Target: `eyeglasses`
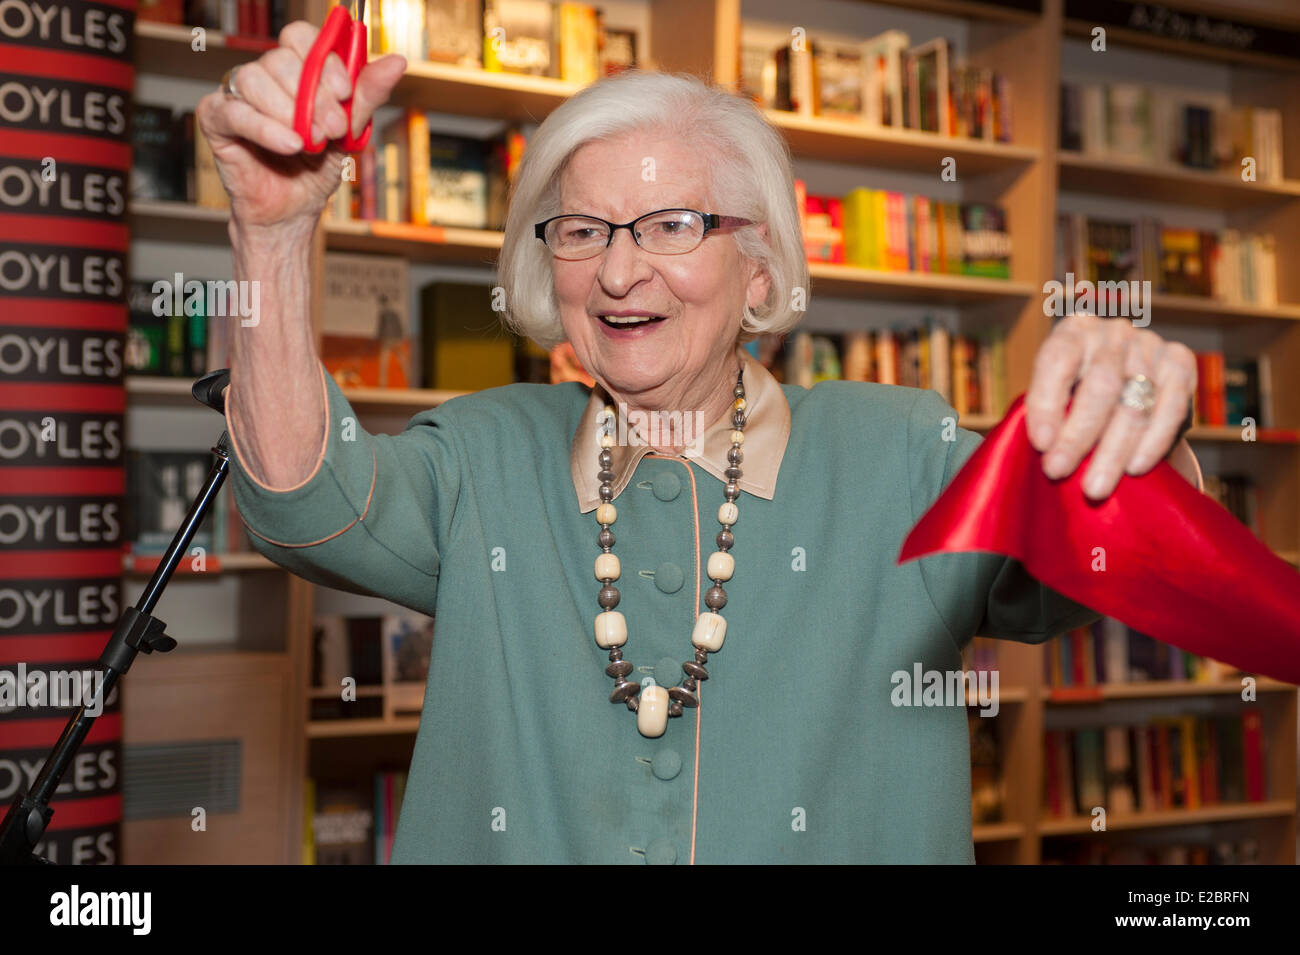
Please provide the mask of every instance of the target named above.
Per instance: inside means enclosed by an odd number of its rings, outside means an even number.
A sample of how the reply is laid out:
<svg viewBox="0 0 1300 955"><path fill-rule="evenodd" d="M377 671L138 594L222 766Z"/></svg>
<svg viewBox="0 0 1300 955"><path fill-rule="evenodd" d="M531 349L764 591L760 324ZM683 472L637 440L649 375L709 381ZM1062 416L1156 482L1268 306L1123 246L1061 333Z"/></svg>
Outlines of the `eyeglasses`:
<svg viewBox="0 0 1300 955"><path fill-rule="evenodd" d="M566 260L581 260L597 256L610 245L615 231L628 228L639 248L656 254L675 255L691 252L701 244L706 234L714 230L751 225L751 220L684 209L667 209L649 213L627 223L617 224L592 216L578 215L565 215L553 217L535 225L535 235L544 242L556 257Z"/></svg>

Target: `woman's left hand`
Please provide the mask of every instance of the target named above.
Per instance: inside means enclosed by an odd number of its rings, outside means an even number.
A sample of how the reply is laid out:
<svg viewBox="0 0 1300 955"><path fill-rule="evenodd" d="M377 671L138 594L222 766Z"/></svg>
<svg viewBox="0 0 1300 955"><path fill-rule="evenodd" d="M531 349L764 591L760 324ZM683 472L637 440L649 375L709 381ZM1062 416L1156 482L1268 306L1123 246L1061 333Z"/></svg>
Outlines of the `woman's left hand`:
<svg viewBox="0 0 1300 955"><path fill-rule="evenodd" d="M1171 453L1198 379L1194 353L1182 343L1167 342L1152 331L1136 328L1128 320L1075 314L1059 320L1035 357L1031 383L1025 400L1028 435L1032 446L1044 453L1043 470L1051 479L1070 475L1091 449L1097 448L1084 477L1083 490L1092 499L1104 499L1115 489L1122 474L1142 475ZM1146 413L1119 403L1126 380L1141 373L1154 384L1155 406ZM1073 402L1066 414L1073 387Z"/></svg>

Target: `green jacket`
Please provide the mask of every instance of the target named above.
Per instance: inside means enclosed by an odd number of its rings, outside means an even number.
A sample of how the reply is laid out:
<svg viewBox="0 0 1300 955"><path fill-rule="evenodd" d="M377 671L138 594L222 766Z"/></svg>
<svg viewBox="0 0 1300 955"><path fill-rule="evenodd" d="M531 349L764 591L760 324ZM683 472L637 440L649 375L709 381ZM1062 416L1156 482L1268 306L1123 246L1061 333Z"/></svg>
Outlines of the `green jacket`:
<svg viewBox="0 0 1300 955"><path fill-rule="evenodd" d="M595 644L597 524L575 493L575 467L597 468L574 458L575 436L599 404L579 385L509 385L457 399L415 416L401 436L375 435L343 427L356 413L323 372L330 415L318 470L298 488L277 492L255 482L234 454L233 491L257 551L317 584L378 595L437 618L429 679L393 853L394 863L973 862L968 731L965 706L895 706L898 672L961 670L961 649L976 633L1035 644L1099 616L1032 579L1017 561L993 554L939 555L896 565L902 539L982 440L978 434L943 428L953 410L932 390L828 381L808 390L769 382L768 420L788 402L788 436L769 497L742 493L734 547L736 574L726 585L727 642L709 661L699 710L687 709L658 740L643 738L626 706L609 703L608 655ZM633 679L678 684L706 579L701 569L713 547L723 482L694 460L647 455L620 479L615 530Z"/></svg>

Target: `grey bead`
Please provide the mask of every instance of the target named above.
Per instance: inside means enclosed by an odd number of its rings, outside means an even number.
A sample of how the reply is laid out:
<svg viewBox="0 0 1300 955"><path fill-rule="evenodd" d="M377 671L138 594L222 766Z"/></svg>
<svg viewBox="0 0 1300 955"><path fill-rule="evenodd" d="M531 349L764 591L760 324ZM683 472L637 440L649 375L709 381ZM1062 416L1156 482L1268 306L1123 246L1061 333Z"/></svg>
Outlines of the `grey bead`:
<svg viewBox="0 0 1300 955"><path fill-rule="evenodd" d="M608 469L612 467L613 461L613 457L612 452L608 449L604 449L600 452L599 459L599 464L601 468Z"/></svg>
<svg viewBox="0 0 1300 955"><path fill-rule="evenodd" d="M598 472L597 479L603 483L611 483L615 478L615 474L612 470L602 469Z"/></svg>
<svg viewBox="0 0 1300 955"><path fill-rule="evenodd" d="M746 421L744 413L742 411L736 410L733 414L733 419L732 419L734 428L738 429L742 429Z"/></svg>
<svg viewBox="0 0 1300 955"><path fill-rule="evenodd" d="M734 502L740 492L737 484L733 482L726 485L724 489L724 494L728 501Z"/></svg>
<svg viewBox="0 0 1300 955"><path fill-rule="evenodd" d="M605 610L611 610L617 606L620 600L620 594L617 588L607 583L599 592L598 599L599 605Z"/></svg>
<svg viewBox="0 0 1300 955"><path fill-rule="evenodd" d="M600 499L604 502L608 502L612 500L613 496L613 491L611 486L607 484L602 484L599 489L599 493Z"/></svg>
<svg viewBox="0 0 1300 955"><path fill-rule="evenodd" d="M743 463L744 458L743 453L739 447L733 447L727 451L727 458L730 464L737 465Z"/></svg>
<svg viewBox="0 0 1300 955"><path fill-rule="evenodd" d="M709 675L706 669L702 664L692 661L688 661L682 664L683 671L694 681L703 681L708 679Z"/></svg>
<svg viewBox="0 0 1300 955"><path fill-rule="evenodd" d="M606 550L614 545L615 541L615 534L605 526L598 535L598 544L601 548Z"/></svg>
<svg viewBox="0 0 1300 955"><path fill-rule="evenodd" d="M706 605L712 610L717 611L726 606L727 598L724 588L716 584L706 592L705 599Z"/></svg>
<svg viewBox="0 0 1300 955"><path fill-rule="evenodd" d="M742 471L739 467L731 466L724 470L724 475L728 480L733 482L738 480L742 475Z"/></svg>
<svg viewBox="0 0 1300 955"><path fill-rule="evenodd" d="M716 542L719 550L726 551L734 546L734 536L731 531L723 530L718 533L716 538Z"/></svg>
<svg viewBox="0 0 1300 955"><path fill-rule="evenodd" d="M733 395L738 398L743 398L745 395L744 387L742 382L738 380L733 390Z"/></svg>

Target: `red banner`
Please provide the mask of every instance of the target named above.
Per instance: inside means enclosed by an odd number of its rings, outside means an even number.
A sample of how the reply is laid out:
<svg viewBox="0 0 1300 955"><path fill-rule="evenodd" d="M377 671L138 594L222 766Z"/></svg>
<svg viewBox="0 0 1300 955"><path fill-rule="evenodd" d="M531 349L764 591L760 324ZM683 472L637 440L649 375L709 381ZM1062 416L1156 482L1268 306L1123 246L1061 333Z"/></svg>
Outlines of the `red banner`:
<svg viewBox="0 0 1300 955"><path fill-rule="evenodd" d="M1300 575L1253 536L1247 528L1163 461L1143 476L1123 476L1114 492L1099 503L1086 499L1081 485L1091 454L1065 479L1051 480L1043 473L1040 453L1028 442L1022 394L906 538L898 563L937 552L989 551L1017 558L1035 578L1077 602L1123 622L1142 633L1195 654L1225 662L1246 671L1300 685Z"/></svg>
<svg viewBox="0 0 1300 955"><path fill-rule="evenodd" d="M123 351L126 326L130 138L135 0L65 0L53 6L32 0L6 2L0 51L0 238L0 802L29 789L71 712L94 697L96 661L122 609L121 544L124 449ZM120 702L117 689L99 700L100 716L53 800L54 817L37 851L57 863L110 864L119 860L122 811Z"/></svg>

